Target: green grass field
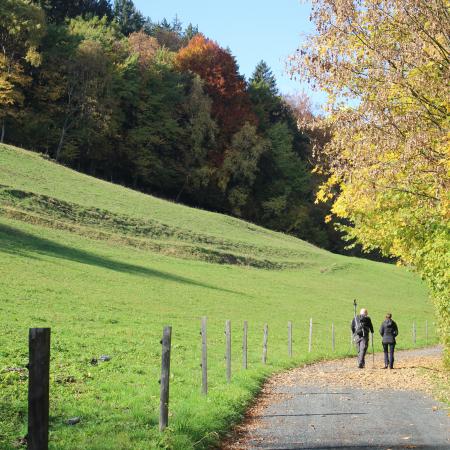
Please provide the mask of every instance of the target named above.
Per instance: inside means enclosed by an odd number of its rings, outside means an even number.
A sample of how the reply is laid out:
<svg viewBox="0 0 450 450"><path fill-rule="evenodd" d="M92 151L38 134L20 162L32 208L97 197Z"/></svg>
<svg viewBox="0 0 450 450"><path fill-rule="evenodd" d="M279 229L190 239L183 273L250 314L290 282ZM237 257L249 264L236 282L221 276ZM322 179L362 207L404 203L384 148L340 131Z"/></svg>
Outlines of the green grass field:
<svg viewBox="0 0 450 450"><path fill-rule="evenodd" d="M367 308L377 328L387 310L392 312L400 327L399 348L410 348L412 321L417 323L417 345L425 345L424 325L428 319L431 343L434 339L433 317L425 286L414 274L395 266L332 254L302 241L229 217L181 206L79 174L27 151L0 145L0 449L15 449L19 438L26 434L27 396L27 373L7 370L27 364L28 327L52 327L51 360L51 449L90 449L209 448L241 417L263 380L269 373L313 360L346 355L350 352L349 322L352 317L353 297ZM162 435L158 431L159 385L162 329L167 323L173 326L169 427ZM201 396L201 357L200 317L208 316L209 395ZM224 320L232 320L232 383L226 384ZM249 369L241 369L242 321L249 322ZM263 324L269 325L268 364L261 364ZM287 356L287 321L292 320L294 328L294 358ZM312 352L308 354L308 327L310 316L314 323ZM111 355L111 361L92 366L90 360L103 354ZM331 352L331 323L336 327L336 352ZM65 419L78 416L82 419L76 426L65 425ZM376 337L376 349L382 347Z"/></svg>

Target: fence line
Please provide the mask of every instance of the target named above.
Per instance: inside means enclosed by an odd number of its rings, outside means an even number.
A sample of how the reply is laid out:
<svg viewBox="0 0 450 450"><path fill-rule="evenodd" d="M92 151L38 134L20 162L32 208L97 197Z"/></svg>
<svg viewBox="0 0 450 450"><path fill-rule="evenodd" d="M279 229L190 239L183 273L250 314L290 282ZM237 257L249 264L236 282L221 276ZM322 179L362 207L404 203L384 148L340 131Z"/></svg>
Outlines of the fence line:
<svg viewBox="0 0 450 450"><path fill-rule="evenodd" d="M28 450L48 450L49 402L50 346L50 328L29 328L29 359L28 412ZM161 432L168 426L169 418L169 394L171 351L172 327L167 325L163 329L163 335L160 342L162 346L161 361L160 396L160 407L159 428ZM204 396L208 394L208 356L207 333L207 317L201 317L201 360L202 380L201 391ZM232 359L231 347L232 343L231 320L226 320L225 325L226 355L226 377L227 383L231 383L232 375L231 371ZM244 320L243 325L242 356L242 367L245 371L248 367L248 322ZM344 332L338 333L341 340L337 339L336 327L334 321L331 324L331 348L335 353L337 344L341 343L341 349L346 340ZM264 323L263 332L262 364L267 364L268 346L268 324ZM288 320L288 356L293 357L293 322ZM308 352L312 352L313 318L309 319ZM417 328L416 321L412 322L412 341L415 346L417 342ZM429 327L426 319L423 339L428 345L429 339ZM353 336L351 335L351 349L353 349ZM370 340L373 346L373 333ZM319 327L319 332L323 328Z"/></svg>

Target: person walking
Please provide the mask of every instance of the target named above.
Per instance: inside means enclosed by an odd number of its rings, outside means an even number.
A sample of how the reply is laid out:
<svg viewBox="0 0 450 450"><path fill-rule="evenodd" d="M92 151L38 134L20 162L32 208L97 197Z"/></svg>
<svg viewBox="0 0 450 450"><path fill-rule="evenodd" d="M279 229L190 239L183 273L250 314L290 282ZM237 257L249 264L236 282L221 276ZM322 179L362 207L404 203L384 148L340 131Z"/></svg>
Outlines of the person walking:
<svg viewBox="0 0 450 450"><path fill-rule="evenodd" d="M398 334L398 327L396 323L392 319L392 313L387 313L385 320L381 325L379 332L382 337L382 342L384 353L384 360L385 364L384 369L393 369L394 361L394 351L396 343L396 339L395 339Z"/></svg>
<svg viewBox="0 0 450 450"><path fill-rule="evenodd" d="M351 324L351 327L355 342L357 346L358 354L358 368L363 369L365 366L365 357L369 343L370 333L374 333L372 322L368 314L368 310L364 308L360 310L360 314L354 317Z"/></svg>

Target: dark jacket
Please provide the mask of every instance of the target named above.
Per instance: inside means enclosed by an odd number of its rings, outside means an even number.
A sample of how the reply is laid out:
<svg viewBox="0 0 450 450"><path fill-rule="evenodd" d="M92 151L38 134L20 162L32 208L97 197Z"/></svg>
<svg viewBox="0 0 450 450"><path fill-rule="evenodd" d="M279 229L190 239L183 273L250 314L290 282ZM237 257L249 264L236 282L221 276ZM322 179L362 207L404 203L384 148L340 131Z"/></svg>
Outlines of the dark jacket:
<svg viewBox="0 0 450 450"><path fill-rule="evenodd" d="M396 323L391 319L386 319L381 325L380 330L380 334L382 337L382 343L387 344L392 344L396 343L395 337L398 335L398 328Z"/></svg>
<svg viewBox="0 0 450 450"><path fill-rule="evenodd" d="M369 332L373 333L374 329L371 320L369 316L365 316L359 315L355 319L354 317L351 324L351 328L354 335L355 334L356 328L356 321L357 321L362 325L363 329L363 337L367 339L369 338Z"/></svg>

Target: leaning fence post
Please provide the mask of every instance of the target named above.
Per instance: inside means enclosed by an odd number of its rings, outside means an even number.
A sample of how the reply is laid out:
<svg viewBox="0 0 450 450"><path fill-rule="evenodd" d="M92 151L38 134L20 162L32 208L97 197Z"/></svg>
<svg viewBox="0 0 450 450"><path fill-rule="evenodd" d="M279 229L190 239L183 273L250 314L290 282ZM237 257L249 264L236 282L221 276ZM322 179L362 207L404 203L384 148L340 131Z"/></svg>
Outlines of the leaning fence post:
<svg viewBox="0 0 450 450"><path fill-rule="evenodd" d="M29 362L28 366L29 372L28 405L28 428L27 445L29 450L48 450L49 404L49 377L50 355L50 328L29 328Z"/></svg>
<svg viewBox="0 0 450 450"><path fill-rule="evenodd" d="M225 331L226 337L226 372L227 382L230 383L231 381L231 322L230 320L226 320L226 327Z"/></svg>
<svg viewBox="0 0 450 450"><path fill-rule="evenodd" d="M202 394L206 395L208 391L207 365L207 317L203 317L201 326L202 346L202 358L201 362L202 372Z"/></svg>
<svg viewBox="0 0 450 450"><path fill-rule="evenodd" d="M309 354L311 352L312 344L312 333L313 325L312 318L310 318L309 331L309 337L308 350Z"/></svg>
<svg viewBox="0 0 450 450"><path fill-rule="evenodd" d="M426 320L425 327L425 331L426 343L428 346L428 320Z"/></svg>
<svg viewBox="0 0 450 450"><path fill-rule="evenodd" d="M243 369L247 369L247 341L248 329L248 325L247 321L244 321L243 328L243 341L242 346L243 356L242 363Z"/></svg>
<svg viewBox="0 0 450 450"><path fill-rule="evenodd" d="M165 326L163 330L163 337L161 341L162 347L161 372L160 387L160 407L159 430L162 431L168 426L168 416L169 394L170 368L171 339L172 326Z"/></svg>
<svg viewBox="0 0 450 450"><path fill-rule="evenodd" d="M267 358L267 352L268 334L268 326L266 323L264 326L263 344L262 363L265 364L266 364Z"/></svg>
<svg viewBox="0 0 450 450"><path fill-rule="evenodd" d="M413 343L415 346L416 342L416 326L414 321L412 327L412 333Z"/></svg>
<svg viewBox="0 0 450 450"><path fill-rule="evenodd" d="M332 350L334 353L335 349L335 332L334 323L332 323Z"/></svg>
<svg viewBox="0 0 450 450"><path fill-rule="evenodd" d="M292 357L292 322L290 321L288 321L288 353L289 357Z"/></svg>

